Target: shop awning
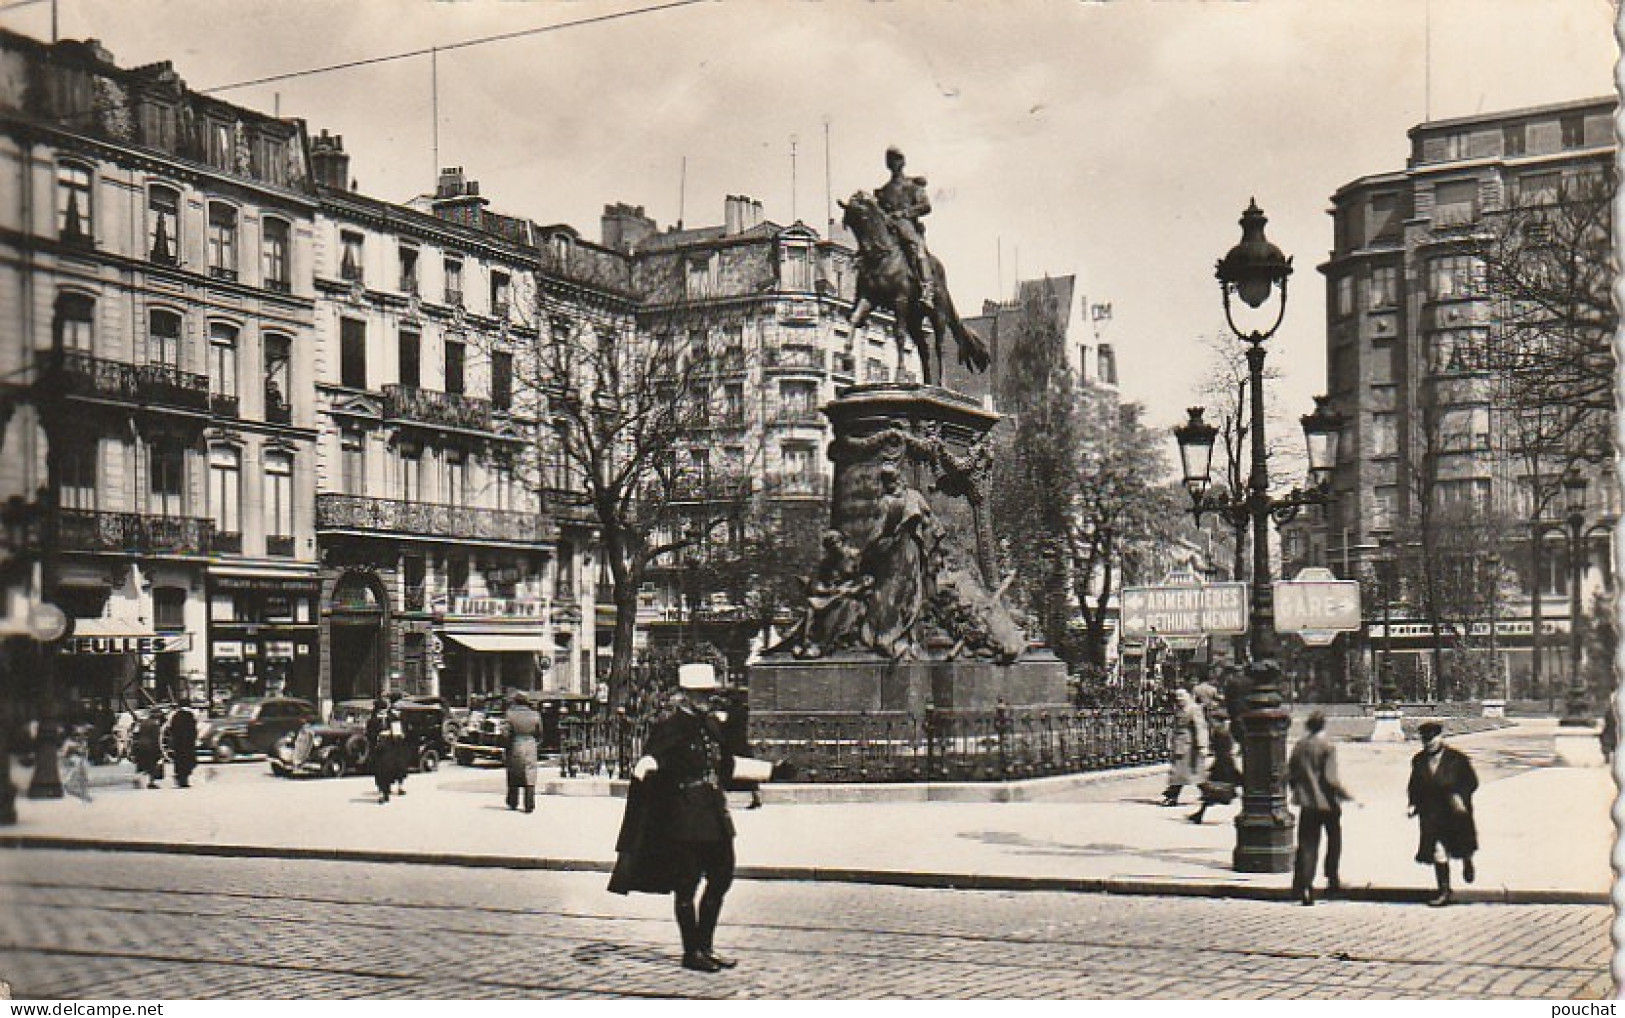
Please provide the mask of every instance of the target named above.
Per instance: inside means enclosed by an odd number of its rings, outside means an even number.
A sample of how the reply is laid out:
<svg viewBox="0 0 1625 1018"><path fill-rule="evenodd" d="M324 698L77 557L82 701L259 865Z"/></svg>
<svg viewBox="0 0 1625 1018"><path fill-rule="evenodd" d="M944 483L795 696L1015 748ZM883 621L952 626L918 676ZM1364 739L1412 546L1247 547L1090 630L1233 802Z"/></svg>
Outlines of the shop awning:
<svg viewBox="0 0 1625 1018"><path fill-rule="evenodd" d="M541 634L478 634L446 633L448 638L471 650L485 652L514 653L547 653L548 649Z"/></svg>

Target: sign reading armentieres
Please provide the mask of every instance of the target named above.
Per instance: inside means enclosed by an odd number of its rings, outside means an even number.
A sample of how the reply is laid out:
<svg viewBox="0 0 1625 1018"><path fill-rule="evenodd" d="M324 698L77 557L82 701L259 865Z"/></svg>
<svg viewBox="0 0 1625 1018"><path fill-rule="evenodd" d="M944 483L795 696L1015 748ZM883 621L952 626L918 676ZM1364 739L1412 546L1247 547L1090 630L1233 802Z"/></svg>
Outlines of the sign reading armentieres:
<svg viewBox="0 0 1625 1018"><path fill-rule="evenodd" d="M1122 636L1129 639L1144 639L1150 636L1171 637L1242 634L1247 630L1247 584L1236 582L1197 584L1178 574L1170 574L1170 582L1156 586L1124 588L1121 596Z"/></svg>

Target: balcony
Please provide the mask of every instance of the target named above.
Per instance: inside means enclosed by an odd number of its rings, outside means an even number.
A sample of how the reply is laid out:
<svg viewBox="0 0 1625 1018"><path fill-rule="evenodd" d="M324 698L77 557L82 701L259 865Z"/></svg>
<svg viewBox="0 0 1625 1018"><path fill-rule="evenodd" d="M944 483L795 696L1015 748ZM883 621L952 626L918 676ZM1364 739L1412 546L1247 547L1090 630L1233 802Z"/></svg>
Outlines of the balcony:
<svg viewBox="0 0 1625 1018"><path fill-rule="evenodd" d="M465 506L427 503L337 494L320 494L316 502L316 522L319 530L359 531L384 534L404 534L469 540L532 544L550 540L555 536L555 529L547 518L538 513L497 510Z"/></svg>
<svg viewBox="0 0 1625 1018"><path fill-rule="evenodd" d="M265 420L269 423L288 425L292 423L292 406L273 389L268 387L265 394Z"/></svg>
<svg viewBox="0 0 1625 1018"><path fill-rule="evenodd" d="M64 395L107 399L125 403L154 405L206 412L212 408L208 377L160 364L138 365L102 359L76 351L64 351L58 392ZM42 373L48 371L51 354L47 351L39 351L37 362Z"/></svg>
<svg viewBox="0 0 1625 1018"><path fill-rule="evenodd" d="M213 550L214 522L208 519L73 509L62 509L59 514L59 543L65 550L162 555L207 555Z"/></svg>
<svg viewBox="0 0 1625 1018"><path fill-rule="evenodd" d="M464 303L464 295L462 289L457 289L447 288L444 294L444 303L449 306L454 307L462 307Z"/></svg>
<svg viewBox="0 0 1625 1018"><path fill-rule="evenodd" d="M399 288L402 293L409 296L419 296L419 280L414 276L406 276L401 278Z"/></svg>
<svg viewBox="0 0 1625 1018"><path fill-rule="evenodd" d="M825 417L816 407L799 405L780 406L771 416L770 424L780 427L802 427L823 429L825 422Z"/></svg>
<svg viewBox="0 0 1625 1018"><path fill-rule="evenodd" d="M209 269L209 274L211 278L224 281L235 282L238 280L238 271L234 268L230 268L219 265L211 265Z"/></svg>
<svg viewBox="0 0 1625 1018"><path fill-rule="evenodd" d="M384 420L411 423L472 432L487 433L493 430L494 408L490 401L460 394L448 393L408 386L392 384L384 386Z"/></svg>
<svg viewBox="0 0 1625 1018"><path fill-rule="evenodd" d="M267 555L274 557L294 557L295 538L291 535L267 535L266 540Z"/></svg>
<svg viewBox="0 0 1625 1018"><path fill-rule="evenodd" d="M265 278L263 285L265 289L283 294L287 294L291 293L291 284L289 280L280 278Z"/></svg>
<svg viewBox="0 0 1625 1018"><path fill-rule="evenodd" d="M810 497L826 497L830 492L830 479L828 475L816 472L786 472L784 473L770 473L765 477L764 486L766 493L771 496Z"/></svg>
<svg viewBox="0 0 1625 1018"><path fill-rule="evenodd" d="M242 533L232 531L216 531L210 543L211 551L217 554L227 553L232 554L241 554L243 545Z"/></svg>
<svg viewBox="0 0 1625 1018"><path fill-rule="evenodd" d="M823 351L810 347L790 347L768 348L764 353L764 366L771 371L792 372L823 372L825 365Z"/></svg>
<svg viewBox="0 0 1625 1018"><path fill-rule="evenodd" d="M239 416L240 403L239 399L235 394L217 393L211 393L209 402L211 411L215 416L234 418Z"/></svg>

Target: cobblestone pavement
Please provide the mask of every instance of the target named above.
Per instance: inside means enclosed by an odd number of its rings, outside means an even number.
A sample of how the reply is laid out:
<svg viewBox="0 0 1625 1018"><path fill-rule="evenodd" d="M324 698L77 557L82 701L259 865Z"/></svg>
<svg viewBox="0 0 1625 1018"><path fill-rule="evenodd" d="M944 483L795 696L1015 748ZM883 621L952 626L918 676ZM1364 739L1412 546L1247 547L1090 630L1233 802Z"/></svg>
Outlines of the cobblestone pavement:
<svg viewBox="0 0 1625 1018"><path fill-rule="evenodd" d="M608 895L602 874L462 870L412 865L284 861L15 850L0 855L0 974L21 998L645 998L649 997L820 998L1574 998L1606 995L1609 909L1589 906L1423 906L1332 902L1312 908L1252 901L930 890L858 885L739 882L729 898L717 946L742 960L734 972L708 976L679 969L668 898Z"/></svg>

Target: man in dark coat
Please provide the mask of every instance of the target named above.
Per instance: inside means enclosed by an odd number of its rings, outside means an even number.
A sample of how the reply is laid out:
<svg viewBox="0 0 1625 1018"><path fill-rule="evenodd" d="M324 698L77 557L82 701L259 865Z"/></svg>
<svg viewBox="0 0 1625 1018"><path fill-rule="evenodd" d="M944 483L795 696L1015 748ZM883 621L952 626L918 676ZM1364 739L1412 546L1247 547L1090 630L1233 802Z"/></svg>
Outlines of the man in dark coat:
<svg viewBox="0 0 1625 1018"><path fill-rule="evenodd" d="M167 723L171 758L173 762L176 787L189 788L189 780L197 764L197 721L187 699L182 697Z"/></svg>
<svg viewBox="0 0 1625 1018"><path fill-rule="evenodd" d="M1293 886L1293 893L1303 905L1313 905L1313 881L1318 859L1322 831L1326 838L1325 870L1328 895L1340 891L1341 823L1342 803L1354 799L1340 781L1335 747L1325 735L1326 716L1319 710L1311 712L1306 721L1306 735L1293 746L1288 762L1288 782L1292 798L1299 807Z"/></svg>
<svg viewBox="0 0 1625 1018"><path fill-rule="evenodd" d="M1478 787L1478 780L1469 760L1463 753L1444 744L1442 726L1434 721L1420 725L1419 732L1424 749L1413 757L1408 790L1409 814L1420 819L1420 839L1415 861L1434 866L1438 892L1427 904L1435 907L1449 905L1452 899L1449 859L1462 859L1462 875L1465 882L1472 883L1475 878L1473 857L1478 845L1471 797Z"/></svg>
<svg viewBox="0 0 1625 1018"><path fill-rule="evenodd" d="M722 787L732 774L733 759L716 718L712 717L703 698L718 687L711 667L687 665L681 671L681 688L672 695L669 710L654 721L644 745L644 756L636 762L616 847L619 856L608 887L613 893L672 893L683 947L682 967L706 973L734 967L735 962L714 952L712 944L723 901L734 876L734 830ZM695 894L703 876L706 886L696 911Z"/></svg>

